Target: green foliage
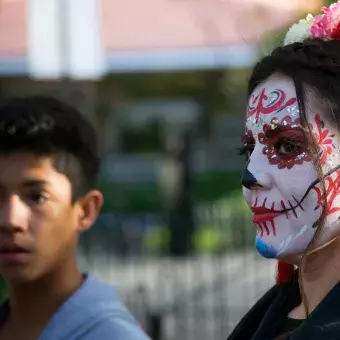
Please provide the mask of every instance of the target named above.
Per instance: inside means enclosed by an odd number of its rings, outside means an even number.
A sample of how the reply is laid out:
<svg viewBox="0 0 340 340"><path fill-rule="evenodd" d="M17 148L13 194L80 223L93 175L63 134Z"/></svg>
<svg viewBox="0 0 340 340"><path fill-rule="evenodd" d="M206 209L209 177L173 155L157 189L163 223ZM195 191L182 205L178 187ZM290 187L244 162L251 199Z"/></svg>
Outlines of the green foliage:
<svg viewBox="0 0 340 340"><path fill-rule="evenodd" d="M328 7L329 6L332 4L336 3L338 1L332 0L324 0L324 5Z"/></svg>
<svg viewBox="0 0 340 340"><path fill-rule="evenodd" d="M4 279L1 276L0 279L0 303L4 300L7 295L7 290Z"/></svg>
<svg viewBox="0 0 340 340"><path fill-rule="evenodd" d="M199 225L194 238L196 247L196 252L203 253L211 252L214 253L224 251L231 249L237 249L252 246L254 242L255 231L251 222L251 214L249 208L246 203L240 189L239 189L214 202L208 203L197 207Z"/></svg>
<svg viewBox="0 0 340 340"><path fill-rule="evenodd" d="M173 98L194 97L198 97L201 93L203 85L204 77L205 72L199 71L195 72L184 72L142 73L109 75L104 81L107 86L119 84L119 88L126 98L140 99L153 98Z"/></svg>
<svg viewBox="0 0 340 340"><path fill-rule="evenodd" d="M241 186L241 174L238 172L209 172L195 176L194 181L194 195L197 202L212 202L224 197L234 191L240 190Z"/></svg>
<svg viewBox="0 0 340 340"><path fill-rule="evenodd" d="M251 222L251 214L249 208L246 204L240 189L215 201L197 205L195 208L195 213L197 225L193 235L193 242L194 252L200 254L216 254L233 249L242 249L246 247L252 247L254 243L255 231ZM149 254L161 253L168 249L170 238L170 231L167 225L155 226L148 229L143 237L143 241L144 251Z"/></svg>
<svg viewBox="0 0 340 340"><path fill-rule="evenodd" d="M162 201L157 183L155 182L132 182L128 183L116 181L113 181L102 179L99 184L99 189L104 193L105 201L102 211L103 213L110 212L147 212L151 211L160 212L162 209Z"/></svg>
<svg viewBox="0 0 340 340"><path fill-rule="evenodd" d="M263 40L262 48L263 52L268 51L278 46L282 43L289 28L292 25L300 19L301 19L305 17L307 13L301 13L301 15L299 15L295 18L293 18L291 22L286 25L288 26L286 26L274 31L270 31L268 34L264 35ZM328 6L335 3L339 0L323 0L324 6L330 7ZM320 12L318 8L317 13L311 13L315 15Z"/></svg>
<svg viewBox="0 0 340 340"><path fill-rule="evenodd" d="M136 131L135 129L129 129L125 130L121 137L121 146L125 154L131 153L134 154L159 153L163 151L163 141L161 136L162 132L161 126L159 122L155 121L142 127Z"/></svg>
<svg viewBox="0 0 340 340"><path fill-rule="evenodd" d="M99 185L99 189L104 193L105 201L102 212L141 212L146 211L161 212L163 209L163 198L160 190L159 185L156 181L142 182L123 182L108 180L101 178ZM193 181L193 194L194 198L197 203L204 202L214 202L219 199L224 197L232 192L241 188L241 174L238 172L211 172L202 174L195 175Z"/></svg>
<svg viewBox="0 0 340 340"><path fill-rule="evenodd" d="M168 227L164 226L157 226L147 229L147 230L143 237L143 244L144 250L148 253L159 253L168 248L170 240L170 230Z"/></svg>
<svg viewBox="0 0 340 340"><path fill-rule="evenodd" d="M194 234L194 242L193 240L194 248L196 253L205 254L211 254L216 253L223 250L223 232L211 225L204 225L198 227Z"/></svg>

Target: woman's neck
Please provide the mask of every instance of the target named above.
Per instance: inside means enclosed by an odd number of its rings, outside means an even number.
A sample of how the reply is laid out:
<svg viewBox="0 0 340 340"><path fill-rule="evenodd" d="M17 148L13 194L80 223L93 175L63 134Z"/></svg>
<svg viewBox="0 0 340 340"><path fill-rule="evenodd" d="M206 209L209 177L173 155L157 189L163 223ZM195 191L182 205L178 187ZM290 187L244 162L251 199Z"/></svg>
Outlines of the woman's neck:
<svg viewBox="0 0 340 340"><path fill-rule="evenodd" d="M340 280L340 239L338 238L331 242L306 257L300 272L301 277L300 281L302 284L299 289L303 290L302 298L304 301L290 313L290 317L301 319L306 317L305 305L307 306L309 315L313 311L331 290Z"/></svg>

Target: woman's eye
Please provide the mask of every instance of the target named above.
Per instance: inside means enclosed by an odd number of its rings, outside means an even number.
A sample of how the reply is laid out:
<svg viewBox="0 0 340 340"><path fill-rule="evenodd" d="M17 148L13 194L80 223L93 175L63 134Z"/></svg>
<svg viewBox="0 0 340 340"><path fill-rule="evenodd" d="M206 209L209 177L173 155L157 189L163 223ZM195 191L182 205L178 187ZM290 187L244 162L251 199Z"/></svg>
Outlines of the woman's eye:
<svg viewBox="0 0 340 340"><path fill-rule="evenodd" d="M285 156L285 155L289 155L297 153L300 149L301 147L301 143L289 141L281 141L283 142L278 142L275 147L277 151L278 154Z"/></svg>

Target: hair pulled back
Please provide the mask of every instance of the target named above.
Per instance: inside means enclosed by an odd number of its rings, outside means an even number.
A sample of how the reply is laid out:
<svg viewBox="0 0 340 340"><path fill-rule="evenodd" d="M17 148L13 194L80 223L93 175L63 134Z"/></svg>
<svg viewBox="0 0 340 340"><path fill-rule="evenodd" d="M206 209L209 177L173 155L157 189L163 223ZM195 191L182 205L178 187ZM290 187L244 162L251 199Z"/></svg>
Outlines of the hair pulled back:
<svg viewBox="0 0 340 340"><path fill-rule="evenodd" d="M293 80L296 90L298 103L301 114L302 123L309 129L306 117L306 113L307 87L311 88L318 97L317 99L326 104L327 113L331 115L334 120L335 127L339 127L340 117L340 40L307 39L302 42L298 42L284 46L280 46L274 49L271 54L261 59L254 67L248 83L248 96L250 96L254 89L269 77L275 73L280 73L289 77ZM319 178L322 192L324 197L323 204L323 211L326 212L327 198L325 184L317 146L310 131L308 138L315 168ZM301 273L305 260L321 233L325 222L326 215L323 213L318 222L318 227L314 236L307 248L299 267ZM307 315L309 314L308 305L303 289L303 285L300 274L300 291Z"/></svg>
<svg viewBox="0 0 340 340"><path fill-rule="evenodd" d="M294 82L311 86L322 96L328 99L333 99L334 104L340 103L340 40L330 40L326 41L319 39L309 39L302 42L297 42L289 45L276 47L271 54L261 59L255 66L251 75L248 86L248 94L250 95L257 86L271 75L278 72L293 78Z"/></svg>

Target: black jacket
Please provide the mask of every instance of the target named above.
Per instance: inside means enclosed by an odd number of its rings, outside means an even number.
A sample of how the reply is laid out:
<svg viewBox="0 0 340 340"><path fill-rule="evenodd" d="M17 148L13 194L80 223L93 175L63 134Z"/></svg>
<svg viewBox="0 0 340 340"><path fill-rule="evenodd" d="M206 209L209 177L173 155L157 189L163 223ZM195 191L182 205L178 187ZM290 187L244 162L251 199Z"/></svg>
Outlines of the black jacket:
<svg viewBox="0 0 340 340"><path fill-rule="evenodd" d="M290 310L297 305L300 301L297 279L297 278L288 283L274 286L246 315L237 326L227 340L271 340L276 338L281 325L285 320ZM293 340L340 340L340 283L338 283L323 300L311 314L307 320L290 336L286 339Z"/></svg>

